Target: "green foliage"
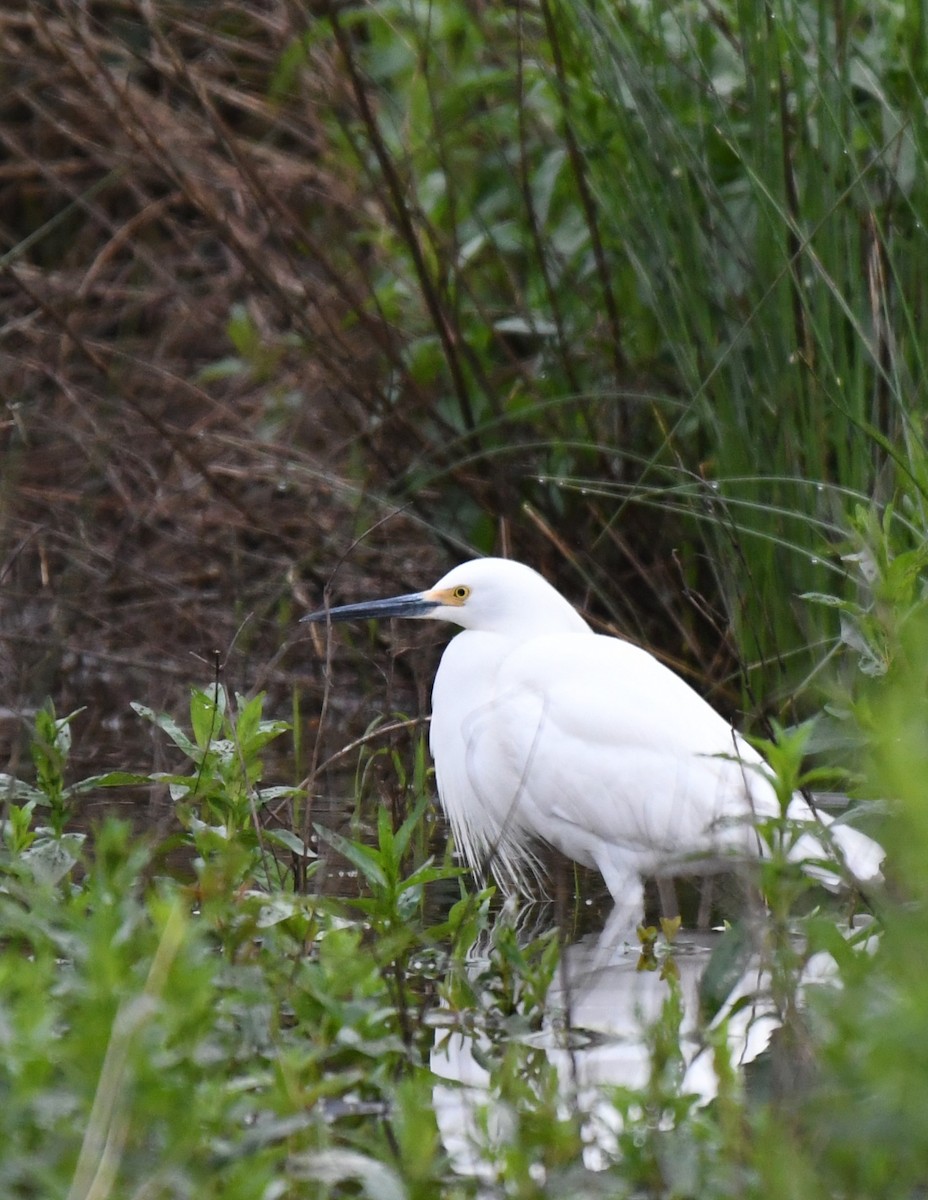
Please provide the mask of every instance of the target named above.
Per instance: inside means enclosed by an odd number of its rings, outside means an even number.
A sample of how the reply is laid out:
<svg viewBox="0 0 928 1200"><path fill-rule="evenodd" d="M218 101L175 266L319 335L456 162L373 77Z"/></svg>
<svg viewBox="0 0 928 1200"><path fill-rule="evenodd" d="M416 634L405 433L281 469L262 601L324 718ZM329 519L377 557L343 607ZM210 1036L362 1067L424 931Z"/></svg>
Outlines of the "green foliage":
<svg viewBox="0 0 928 1200"><path fill-rule="evenodd" d="M824 7L786 2L764 8L728 6L708 21L698 9L579 10L577 42L586 46L600 93L600 126L609 122L612 154L590 162L619 246L632 247L638 288L660 332L656 343L672 363L687 400L666 436L676 458L655 461L657 485L691 506L702 525L742 656L762 663L799 647L809 669L819 642L830 635L826 614L794 606L790 594L844 573L836 560L843 512L854 497L889 499L897 486L910 493L919 513L925 448L917 418L923 351L911 321L923 296L911 268L926 196L911 167L924 153L924 108L910 109L917 73L899 90L893 55L901 30L888 8L874 21L859 7L839 16ZM637 484L611 491L636 504Z"/></svg>
<svg viewBox="0 0 928 1200"><path fill-rule="evenodd" d="M4 1013L3 1191L6 1195L63 1194L69 1180L75 1196L86 1196L124 1174L148 1173L152 1179L204 1163L209 1154L210 1128L179 1118L202 1085L220 1100L223 1084L214 1069L209 1082L197 1071L195 1057L201 1044L220 964L176 897L153 892L145 896L146 851L131 841L126 827L112 824L100 830L80 888L48 890L11 882L0 892L6 941L0 976Z"/></svg>
<svg viewBox="0 0 928 1200"><path fill-rule="evenodd" d="M377 818L378 847L370 847L317 826L318 834L358 869L371 891L371 897L355 902L356 906L370 917L374 933L383 938L406 929L413 918L421 915L426 884L463 875L463 869L436 867L429 858L408 875L404 875L402 864L407 853L412 835L421 824L428 802L428 796L423 796L398 830L394 832L388 810L381 805Z"/></svg>
<svg viewBox="0 0 928 1200"><path fill-rule="evenodd" d="M642 1032L648 1067L643 1085L600 1096L614 1139L590 1171L571 1039L558 1070L546 1007L561 955L556 932L525 940L488 891L434 914L429 888L458 876L426 851L427 770L421 742L410 770L394 757L398 793L413 804L398 820L380 805L371 838L318 831L359 873L364 894L353 900L297 894L293 864L315 860L309 845L270 811L301 797L263 784L265 747L287 727L264 716L264 699L193 690L187 731L171 716L136 705L190 765L150 776L117 772L69 783L71 723L48 703L35 718L31 781L3 776L0 869L0 1191L12 1197L334 1197L532 1196L915 1198L928 1188L926 926L928 665L924 326L928 60L924 15L914 6L829 6L798 0L712 5L540 3L537 7L377 0L312 14L279 61L268 99L281 105L322 55L341 66L334 100L320 115L319 166L353 185L353 224L325 269L364 281L342 289L324 328L390 330L370 431L396 420L417 436L388 446L390 500L427 498L437 525L489 549L496 519L525 500L574 536L577 568L601 606L629 592L625 622L651 606L685 653L713 672L738 658L757 695L770 696L771 670L809 679L840 653L841 689L829 707L852 749L859 795L882 800L891 885L878 902L879 924L841 932L789 858L799 833L786 812L794 788L822 779L803 762L822 730L780 728L761 746L778 773L781 812L761 830L773 852L760 868L768 920L739 923L722 938L702 980L699 1038L714 1056L717 1097L704 1105L683 1088L685 1004L672 929L644 934L643 965L666 989L658 1018ZM488 1083L473 1130L477 1176L454 1172L441 1142L429 1056L444 1031L469 1038ZM108 821L87 837L80 801L98 789L142 783L169 789L181 831L166 848ZM232 355L205 368L199 382L272 379L304 335L269 338L246 307L231 308L227 328ZM728 1037L759 995L780 1023L781 1040L747 1086ZM678 606L678 572L651 576L675 550L690 608ZM189 852L166 877L167 848ZM749 967L758 981L749 994L736 991ZM231 14L225 60L240 32Z"/></svg>
<svg viewBox="0 0 928 1200"><path fill-rule="evenodd" d="M423 1068L410 1048L409 1015L393 1003L396 957L409 950L405 942L390 950L340 915L339 906L281 891L241 890L241 873L225 869L229 861L252 862L255 830L243 817L241 794L261 780L260 748L283 727L261 719L261 700L239 703L237 722L222 699L194 691L191 739L166 716L152 716L199 768L192 777L171 776L180 800L197 797L226 818L221 841L204 838L200 822L179 806L192 845L222 860L216 870L201 862L196 892L156 873L151 848L120 823L106 822L87 843L62 827L54 837L72 849L68 871L39 872L33 860L39 837L22 824L25 807L7 799L21 826L17 845L8 819L8 853L0 863L0 987L4 1153L0 1169L4 1195L65 1194L84 1197L141 1192L161 1196L213 1195L255 1197L278 1194L274 1180L303 1180L309 1163L355 1162L372 1144L356 1132L366 1113L391 1114L398 1075L406 1078L400 1112L413 1176L443 1169L433 1122L429 1140L412 1145L430 1126L422 1121ZM37 717L37 777L53 796L65 795L68 743L48 709ZM383 848L402 858L421 810L396 833L382 825ZM59 734L54 756L42 756L50 730ZM32 786L9 780L8 795L24 796ZM414 888L441 874L420 866ZM115 773L100 786L146 778ZM418 944L432 944L420 926ZM221 742L239 741L237 754Z"/></svg>
<svg viewBox="0 0 928 1200"><path fill-rule="evenodd" d="M492 1038L518 1036L538 1028L543 1015L545 998L558 965L559 947L556 929L549 929L536 938L527 939L521 935L513 919L513 906L506 906L490 926L478 930L477 939L466 947L486 948L474 967L473 954L468 962L460 958L454 960L442 986L442 996L449 1010L472 1019L474 1009L483 1009L482 1033Z"/></svg>
<svg viewBox="0 0 928 1200"><path fill-rule="evenodd" d="M262 792L254 787L261 779L262 765L259 753L267 743L288 729L286 722L262 720L263 693L249 700L237 695L233 706L226 690L217 685L209 693L195 688L191 691L190 710L193 740L188 737L168 714L157 714L142 704L133 704L134 710L168 734L171 740L194 764L195 769L189 776L161 775L153 777L170 786L173 800L184 805L185 813L198 809L202 816L222 819L226 833L240 832L252 822L255 808L280 795L280 791Z"/></svg>
<svg viewBox="0 0 928 1200"><path fill-rule="evenodd" d="M913 1115L926 1103L918 1048L926 1043L924 849L928 844L923 787L928 691L928 620L914 603L899 618L885 673L861 674L852 712L866 753L861 773L870 791L893 798L885 833L900 904L883 899L879 923L842 934L826 911L808 910L808 894L786 859L794 835L786 811L792 788L818 779L802 769L810 731L779 732L764 748L782 778L782 816L765 832L773 851L762 877L770 916L758 926L746 921L722 938L703 977L697 1033L687 1030L679 927L643 931L640 967L664 990L655 1018L639 1034L646 1068L641 1084L590 1092L565 1066L591 1035L570 1027L570 1007L553 1021L549 998L562 961L557 930L526 938L509 907L493 912L490 892L462 898L436 920L423 900L427 888L460 872L434 866L417 835L426 816L423 798L396 827L381 808L374 844L326 833L325 841L359 870L365 893L356 901L296 895L285 881L245 887L210 841L194 887L159 874L159 848L112 821L71 847L71 869L54 876L33 869L24 784L7 782L6 854L0 862L0 1038L3 1048L0 1178L5 1195L266 1197L281 1194L476 1197L492 1178L500 1190L526 1196L763 1197L784 1186L800 1197L914 1197L925 1183L926 1145ZM165 717L156 720L194 765L191 775L173 775L186 839L202 846L193 805L222 816L226 862L252 862L256 832L241 793L261 785L260 748L279 730L254 701L215 701L215 693L194 693L190 736ZM488 1082L481 1101L460 1087L477 1174L458 1173L434 1105L444 1055L461 1038ZM780 1025L768 1055L743 1080L731 1037L758 1003ZM708 1104L684 1084L693 1035L713 1057L717 1096ZM68 793L67 741L59 738L56 755L35 774L54 796ZM38 717L40 750L61 727L48 709ZM68 825L42 836L67 840ZM238 755L218 743L242 740ZM591 1147L593 1128L609 1136Z"/></svg>
<svg viewBox="0 0 928 1200"><path fill-rule="evenodd" d="M71 743L71 723L82 710L78 710L63 718L56 717L53 703L49 699L37 712L30 744L35 780L31 783L6 775L0 775L0 790L5 808L2 826L4 860L30 872L38 882L55 885L65 878L76 864L84 836L81 832L65 829L74 815L79 798L99 788L120 787L144 781L142 777L123 772L113 772L89 777L73 783L67 783L67 769ZM46 812L49 824L35 824L37 817Z"/></svg>
<svg viewBox="0 0 928 1200"><path fill-rule="evenodd" d="M766 5L578 4L547 0L534 7L378 0L357 10L329 12L283 57L275 87L282 96L317 53L334 53L346 77L347 103L325 111L329 163L372 197L351 244L368 280L367 311L397 332L387 406L416 424L418 451L408 463L399 456L391 489L416 497L427 485L436 521L489 550L494 528L460 483L463 473L480 475L498 513L514 517L513 495L571 534L572 560L601 605L642 626L648 601L671 618L645 630L651 644L675 627L678 651L710 664L722 640L742 673L743 701L751 707L814 676L835 641L833 614L796 596L823 592L853 604L855 579L840 555L849 508L902 502L908 527L925 539L924 322L921 244L928 211L926 63L905 7L841 9L791 0ZM681 573L695 605L675 604Z"/></svg>
<svg viewBox="0 0 928 1200"><path fill-rule="evenodd" d="M259 788L263 772L262 749L290 727L285 722L262 719L263 693L248 700L239 695L233 699L217 684L209 692L194 688L191 693L190 714L193 737L188 736L169 714L158 714L142 704L133 704L134 711L160 728L193 764L191 774L153 773L149 782L167 785L180 819L204 863L220 863L242 882L255 873L267 883L279 870L268 847L277 846L307 859L313 852L289 830L262 829L258 814L272 802L292 798L295 789L282 786Z"/></svg>
<svg viewBox="0 0 928 1200"><path fill-rule="evenodd" d="M856 669L869 676L881 676L889 670L898 647L900 632L912 614L920 609L926 596L926 569L928 565L928 546L920 531L907 521L899 520L894 505L888 505L880 516L871 508L858 506L852 515L849 545L843 557L853 570L858 593L852 598L833 595L811 595L804 598L837 610L841 621L841 641L854 657Z"/></svg>
<svg viewBox="0 0 928 1200"><path fill-rule="evenodd" d="M810 1181L801 1195L826 1195L909 1197L920 1194L928 1181L928 1146L923 1125L915 1116L925 1105L928 1074L924 1057L928 1008L923 971L918 966L928 949L924 855L928 837L925 796L925 723L928 718L928 615L923 604L896 612L898 623L884 672L864 678L854 712L866 747L864 776L869 793L892 798L892 818L883 827L898 902L881 906L882 935L868 939L867 953L842 956L843 992L822 988L812 994L812 1014L822 1057L820 1079L797 1113L797 1127L811 1126L822 1141L815 1147L809 1138L797 1143L803 1175Z"/></svg>

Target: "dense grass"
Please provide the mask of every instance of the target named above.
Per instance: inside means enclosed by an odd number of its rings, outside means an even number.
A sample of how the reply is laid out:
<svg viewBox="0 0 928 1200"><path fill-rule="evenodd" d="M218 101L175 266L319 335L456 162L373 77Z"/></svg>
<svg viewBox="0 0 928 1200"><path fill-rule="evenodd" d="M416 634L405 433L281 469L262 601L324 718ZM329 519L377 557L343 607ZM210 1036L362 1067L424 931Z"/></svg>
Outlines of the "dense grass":
<svg viewBox="0 0 928 1200"><path fill-rule="evenodd" d="M6 695L25 709L52 693L60 713L89 702L73 721L48 706L11 737L0 856L3 1191L7 1196L674 1196L915 1197L927 1187L924 876L925 532L924 368L928 33L916 7L783 2L766 5L372 3L357 5L30 2L0 16L3 81L0 133L13 166L0 176L4 330L8 333L2 524ZM555 931L531 939L458 873L437 829L421 732L391 747L371 729L345 813L321 817L322 765L379 711L419 710L430 672L427 656L402 654L385 678L382 641L353 643L360 687L326 689L332 662L286 670L278 650L344 554L353 573L340 587L405 591L448 557L497 548L534 561L602 623L653 644L732 710L788 716L829 706L814 736L825 762L844 765L890 852L891 892L876 899L879 938L853 945L782 862L764 869L768 920L721 941L700 987L701 1010L687 1008L687 956L664 930L642 956L657 1002L642 1038L645 1078L591 1102L565 1032L573 1007ZM468 1175L436 1112L443 1035L473 1049L493 1103L474 1118ZM733 1035L750 1002L724 1009L734 982L750 968L750 993L781 1025L771 1053L743 1075ZM88 802L141 783L161 797L162 824L145 834L88 816ZM689 1018L712 1063L717 1097L703 1105L686 1075ZM358 874L353 901L320 884L320 849ZM83 722L96 749L94 776L75 769L70 741ZM233 687L185 693L213 657ZM152 727L159 771L140 770L136 728ZM826 954L834 961L828 987L808 982ZM785 779L802 769L788 748L780 757ZM597 1119L612 1139L589 1148Z"/></svg>
<svg viewBox="0 0 928 1200"><path fill-rule="evenodd" d="M923 353L918 331L923 304L924 67L905 14L793 4L716 9L543 4L514 10L447 3L427 10L388 1L314 29L304 45L307 57L333 40L348 76L356 120L329 119L333 155L354 160L378 198L378 209L356 238L374 257L373 304L407 342L394 404L420 413L427 442L401 477L404 495L439 481L445 502L462 474L478 473L499 491L514 470L522 497L581 532L575 564L608 607L616 605L615 555L655 538L680 550L683 580L708 596L709 628L741 662L745 681L766 697L815 668L835 632L830 617L798 599L806 591L852 595L856 583L840 558L855 502L880 509L902 492L916 539L924 533ZM703 614L675 606L673 614L688 657ZM648 590L666 591L646 562L631 601L639 613Z"/></svg>

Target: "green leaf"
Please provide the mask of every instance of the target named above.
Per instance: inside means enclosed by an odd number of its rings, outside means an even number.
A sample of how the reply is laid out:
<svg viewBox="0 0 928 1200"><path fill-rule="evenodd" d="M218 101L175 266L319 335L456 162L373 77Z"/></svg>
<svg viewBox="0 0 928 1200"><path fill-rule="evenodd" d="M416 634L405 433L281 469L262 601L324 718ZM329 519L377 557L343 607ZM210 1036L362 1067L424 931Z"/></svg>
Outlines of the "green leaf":
<svg viewBox="0 0 928 1200"><path fill-rule="evenodd" d="M99 788L150 785L153 781L153 776L121 771L112 771L100 775L90 776L66 788L66 795L84 794Z"/></svg>
<svg viewBox="0 0 928 1200"><path fill-rule="evenodd" d="M192 759L198 762L201 755L198 747L180 728L171 716L167 714L159 714L150 708L140 703L132 701L130 706L138 715L154 724L165 733L175 744L180 749Z"/></svg>
<svg viewBox="0 0 928 1200"><path fill-rule="evenodd" d="M236 739L247 756L261 724L262 711L266 693L260 692L249 700L236 693L236 700L238 708L235 730Z"/></svg>
<svg viewBox="0 0 928 1200"><path fill-rule="evenodd" d="M289 850L304 858L316 858L317 854L294 833L286 828L265 831L264 836L267 841Z"/></svg>
<svg viewBox="0 0 928 1200"><path fill-rule="evenodd" d="M459 876L465 872L463 868L447 868L433 865L434 860L430 857L417 869L407 877L402 880L399 886L401 892L411 888L419 887L427 883Z"/></svg>
<svg viewBox="0 0 928 1200"><path fill-rule="evenodd" d="M388 864L392 869L391 873L395 875L402 852L397 846L390 815L386 807L382 804L378 810L377 818L378 826L378 840L381 864Z"/></svg>
<svg viewBox="0 0 928 1200"><path fill-rule="evenodd" d="M17 802L25 802L29 801L40 804L47 803L45 792L10 775L0 773L0 802L7 799L11 799Z"/></svg>
<svg viewBox="0 0 928 1200"><path fill-rule="evenodd" d="M416 804L393 838L394 852L397 860L400 860L407 850L412 833L418 825L429 803L428 797L423 795ZM384 808L380 811L385 813Z"/></svg>
<svg viewBox="0 0 928 1200"><path fill-rule="evenodd" d="M700 1009L707 1022L711 1022L721 1011L733 990L743 977L755 949L755 934L747 922L738 922L727 930L712 953L709 963L700 981L699 988Z"/></svg>
<svg viewBox="0 0 928 1200"><path fill-rule="evenodd" d="M848 609L852 607L848 602L840 597L824 593L812 592L801 593L800 599L828 607L843 609Z"/></svg>
<svg viewBox="0 0 928 1200"><path fill-rule="evenodd" d="M378 852L316 824L314 827L318 835L326 841L340 854L360 870L370 884L383 888L388 887L388 880L381 864Z"/></svg>
<svg viewBox="0 0 928 1200"><path fill-rule="evenodd" d="M257 804L263 806L280 799L288 799L304 795L306 789L285 785L280 785L259 789L255 794Z"/></svg>
<svg viewBox="0 0 928 1200"><path fill-rule="evenodd" d="M78 861L80 848L84 840L84 834L69 834L62 837L38 837L22 854L22 860L26 862L38 884L54 885L61 881Z"/></svg>
<svg viewBox="0 0 928 1200"><path fill-rule="evenodd" d="M219 687L208 693L196 688L191 691L190 706L191 723L196 742L200 749L206 751L222 735L223 715L225 709L224 696Z"/></svg>

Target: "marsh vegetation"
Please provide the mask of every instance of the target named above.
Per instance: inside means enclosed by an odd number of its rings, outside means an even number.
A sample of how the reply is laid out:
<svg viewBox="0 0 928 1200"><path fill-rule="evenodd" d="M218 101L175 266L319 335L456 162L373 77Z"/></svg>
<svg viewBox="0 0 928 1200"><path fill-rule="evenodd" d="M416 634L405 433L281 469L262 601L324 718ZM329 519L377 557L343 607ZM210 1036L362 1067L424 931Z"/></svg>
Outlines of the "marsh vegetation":
<svg viewBox="0 0 928 1200"><path fill-rule="evenodd" d="M0 532L3 847L0 856L0 1191L11 1197L696 1197L917 1197L928 1186L925 866L928 844L925 386L928 32L919 6L783 1L768 4L342 3L27 0L0 13L0 305L3 409ZM598 1086L596 1052L619 1043L596 1028L597 967L586 960L596 882L553 866L554 911L532 927L458 867L436 809L424 737L429 685L443 638L435 629L362 629L329 644L296 637L296 620L330 589L342 600L427 586L454 559L505 552L538 566L596 625L651 647L748 733L767 738L785 781L823 770L889 851L886 889L837 907L776 858L755 881L766 915L743 923L740 901L714 914L730 926L709 942L659 923L604 989L634 1007L636 1073ZM751 1067L741 1065L751 1027L772 1035Z"/></svg>

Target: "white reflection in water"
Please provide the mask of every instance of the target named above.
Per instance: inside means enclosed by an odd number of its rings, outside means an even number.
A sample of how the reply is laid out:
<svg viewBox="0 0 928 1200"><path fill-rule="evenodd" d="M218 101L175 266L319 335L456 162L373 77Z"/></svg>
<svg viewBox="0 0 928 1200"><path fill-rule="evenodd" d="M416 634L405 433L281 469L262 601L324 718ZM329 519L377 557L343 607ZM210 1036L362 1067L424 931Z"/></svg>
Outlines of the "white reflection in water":
<svg viewBox="0 0 928 1200"><path fill-rule="evenodd" d="M542 1032L527 1039L530 1045L543 1050L556 1071L564 1115L579 1114L582 1122L585 1167L600 1170L616 1159L622 1116L611 1097L614 1088L643 1089L648 1083L652 1067L646 1031L660 1020L672 989L660 967L664 946L653 969L642 969L637 950L605 948L594 934L568 947L546 998ZM438 1027L429 1064L439 1080L432 1091L442 1141L456 1171L490 1181L497 1178L493 1160L513 1135L515 1118L491 1091L491 1076L482 1064L495 1054L494 1043L483 1033ZM680 1028L681 1065L676 1092L704 1105L713 1099L719 1087L712 1047L706 1044L705 1027L700 1018L699 986L720 934L681 934L671 953L683 1011ZM710 1028L727 1020L727 1041L731 1064L742 1066L755 1060L766 1048L779 1023L770 993L770 980L752 954ZM811 957L802 975L803 987L835 978L834 961L826 954ZM473 961L474 977L486 968L486 961Z"/></svg>

